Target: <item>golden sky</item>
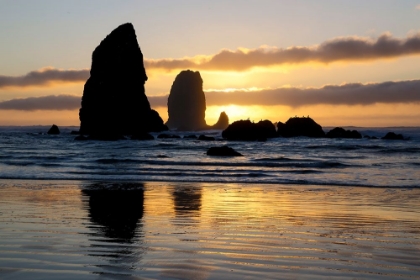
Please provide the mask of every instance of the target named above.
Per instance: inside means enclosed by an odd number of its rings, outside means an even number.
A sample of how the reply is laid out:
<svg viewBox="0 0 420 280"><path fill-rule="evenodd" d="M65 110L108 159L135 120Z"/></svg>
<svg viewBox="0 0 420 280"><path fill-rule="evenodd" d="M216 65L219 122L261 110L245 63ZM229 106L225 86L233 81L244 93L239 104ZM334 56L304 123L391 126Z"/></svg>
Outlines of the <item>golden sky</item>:
<svg viewBox="0 0 420 280"><path fill-rule="evenodd" d="M9 2L0 13L0 24L5 27L0 33L5 42L0 48L0 94L0 125L79 125L78 114L84 84L89 75L91 53L104 37L120 24L128 21L133 22L145 60L144 64L149 78L146 84L146 93L153 108L157 110L163 119L167 120L166 100L174 79L180 71L188 69L200 71L207 100L206 122L213 125L222 111L227 113L231 122L240 119L283 121L294 116L310 116L323 126L420 126L420 9L415 1L398 2L384 1L381 9L377 10L377 4L358 1L338 5L336 1L321 0L324 5L315 5L310 1L275 1L265 0L245 3L239 8L236 1L203 1L202 5L195 5L187 1L119 4L115 3L105 5L92 19L89 11L96 10L93 2L80 11L76 6L45 0L36 7L31 4L19 9L19 3ZM359 15L355 21L354 13Z"/></svg>

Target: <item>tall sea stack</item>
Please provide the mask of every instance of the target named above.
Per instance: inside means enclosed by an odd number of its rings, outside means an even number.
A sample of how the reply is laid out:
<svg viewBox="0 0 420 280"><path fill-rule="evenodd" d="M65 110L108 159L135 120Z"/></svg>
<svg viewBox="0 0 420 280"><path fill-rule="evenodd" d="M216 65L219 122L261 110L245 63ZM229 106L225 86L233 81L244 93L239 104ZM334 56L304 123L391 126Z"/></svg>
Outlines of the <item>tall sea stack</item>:
<svg viewBox="0 0 420 280"><path fill-rule="evenodd" d="M200 130L207 129L207 125L205 119L206 102L203 90L203 81L199 72L195 72L190 70L179 72L172 86L168 100L168 114L169 118L166 124L170 129L187 130Z"/></svg>
<svg viewBox="0 0 420 280"><path fill-rule="evenodd" d="M151 108L145 93L144 85L148 78L146 74L143 62L143 55L138 44L134 28L131 23L126 23L113 30L100 44L94 51L92 55L92 64L90 72L90 77L85 84L79 116L81 122L80 133L98 136L111 135L133 135L153 131L161 131L167 129L158 113Z"/></svg>

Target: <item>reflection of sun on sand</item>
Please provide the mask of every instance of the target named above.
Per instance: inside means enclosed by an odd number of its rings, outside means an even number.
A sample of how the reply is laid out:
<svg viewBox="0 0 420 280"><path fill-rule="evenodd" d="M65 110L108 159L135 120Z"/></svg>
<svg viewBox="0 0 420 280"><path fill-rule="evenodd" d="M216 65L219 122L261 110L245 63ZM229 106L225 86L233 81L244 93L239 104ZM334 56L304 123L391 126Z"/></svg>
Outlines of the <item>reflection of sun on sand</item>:
<svg viewBox="0 0 420 280"><path fill-rule="evenodd" d="M227 184L217 183L118 183L119 189L107 192L107 187L96 191L89 183L43 182L26 181L25 186L14 186L9 182L2 182L0 192L0 279L30 278L55 279L60 278L79 279L95 279L100 276L154 279L165 278L190 279L298 279L352 278L411 279L418 277L420 258L420 222L419 189L400 189L290 185Z"/></svg>

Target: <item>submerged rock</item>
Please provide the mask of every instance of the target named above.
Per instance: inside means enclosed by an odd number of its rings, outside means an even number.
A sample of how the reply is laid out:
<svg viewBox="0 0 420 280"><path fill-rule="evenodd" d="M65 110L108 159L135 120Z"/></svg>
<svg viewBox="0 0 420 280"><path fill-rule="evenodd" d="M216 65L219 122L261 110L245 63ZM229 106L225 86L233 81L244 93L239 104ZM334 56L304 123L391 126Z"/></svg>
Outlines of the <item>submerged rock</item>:
<svg viewBox="0 0 420 280"><path fill-rule="evenodd" d="M198 138L198 140L207 141L215 141L215 138L210 136L202 135L201 134Z"/></svg>
<svg viewBox="0 0 420 280"><path fill-rule="evenodd" d="M277 131L279 136L286 137L293 137L304 136L309 137L320 138L325 137L325 133L320 125L315 122L312 118L308 117L295 117L291 118L285 123L278 122L277 127Z"/></svg>
<svg viewBox="0 0 420 280"><path fill-rule="evenodd" d="M53 135L57 135L60 134L60 131L57 125L53 124L49 130L48 130L47 134Z"/></svg>
<svg viewBox="0 0 420 280"><path fill-rule="evenodd" d="M222 146L220 147L212 147L208 149L207 154L207 155L216 156L243 156L243 155L236 151L234 149L227 146Z"/></svg>
<svg viewBox="0 0 420 280"><path fill-rule="evenodd" d="M340 127L337 127L333 129L326 133L326 137L331 138L338 138L357 139L361 139L362 137L362 135L356 130L346 130Z"/></svg>
<svg viewBox="0 0 420 280"><path fill-rule="evenodd" d="M380 139L389 140L404 140L404 138L402 134L397 134L393 132L388 132L385 136Z"/></svg>
<svg viewBox="0 0 420 280"><path fill-rule="evenodd" d="M148 80L143 63L143 55L138 44L134 28L131 23L126 23L113 30L100 44L94 51L92 55L92 64L90 72L90 77L85 84L79 116L81 122L80 133L91 135L98 139L115 138L121 135L133 135L146 132L168 130L156 111L151 110L149 102L145 94L144 84Z"/></svg>
<svg viewBox="0 0 420 280"><path fill-rule="evenodd" d="M227 127L222 133L222 137L228 140L247 141L264 141L269 138L277 137L275 127L270 121L266 120L255 123L248 120L239 120L241 121L236 121Z"/></svg>
<svg viewBox="0 0 420 280"><path fill-rule="evenodd" d="M157 138L162 139L177 139L182 138L178 135L170 134L163 133L165 134L159 134L157 137Z"/></svg>

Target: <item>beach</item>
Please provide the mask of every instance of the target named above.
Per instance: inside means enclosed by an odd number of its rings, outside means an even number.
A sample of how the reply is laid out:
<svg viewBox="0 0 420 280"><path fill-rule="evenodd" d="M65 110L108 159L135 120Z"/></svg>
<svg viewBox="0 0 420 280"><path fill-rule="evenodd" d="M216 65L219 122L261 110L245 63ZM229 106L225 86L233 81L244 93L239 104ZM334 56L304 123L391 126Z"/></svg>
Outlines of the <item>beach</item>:
<svg viewBox="0 0 420 280"><path fill-rule="evenodd" d="M125 182L0 180L0 279L235 279L418 279L420 272L420 190L415 188L373 188L299 185L154 182Z"/></svg>

